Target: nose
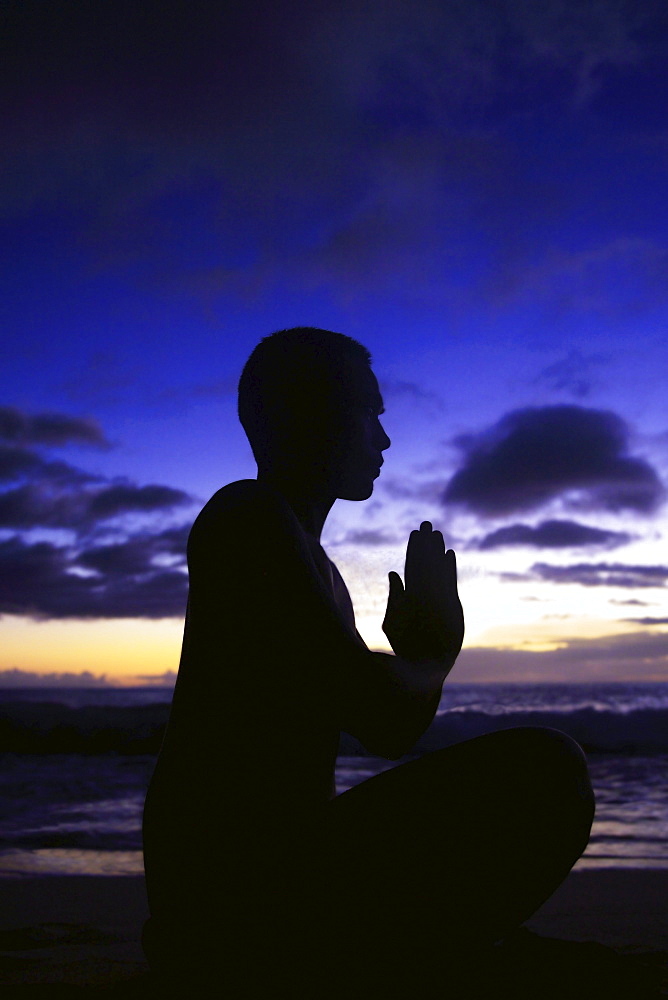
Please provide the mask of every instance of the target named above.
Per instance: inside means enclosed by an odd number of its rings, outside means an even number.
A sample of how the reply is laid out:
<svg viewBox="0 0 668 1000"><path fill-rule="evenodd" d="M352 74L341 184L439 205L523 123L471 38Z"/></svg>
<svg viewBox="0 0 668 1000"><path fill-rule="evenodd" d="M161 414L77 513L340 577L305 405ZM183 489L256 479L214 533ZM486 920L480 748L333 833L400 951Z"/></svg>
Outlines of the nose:
<svg viewBox="0 0 668 1000"><path fill-rule="evenodd" d="M379 435L379 441L378 446L381 451L387 450L391 446L391 441L389 437L385 431L380 421L378 421Z"/></svg>

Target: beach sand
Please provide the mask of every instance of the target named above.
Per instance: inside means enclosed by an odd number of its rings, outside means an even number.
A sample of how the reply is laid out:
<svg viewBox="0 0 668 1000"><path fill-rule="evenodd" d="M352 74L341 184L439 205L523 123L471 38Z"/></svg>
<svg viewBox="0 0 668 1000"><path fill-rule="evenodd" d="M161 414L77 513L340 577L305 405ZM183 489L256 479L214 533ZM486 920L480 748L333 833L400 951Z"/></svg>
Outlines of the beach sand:
<svg viewBox="0 0 668 1000"><path fill-rule="evenodd" d="M4 996L75 996L107 994L103 987L112 987L113 996L140 993L147 967L140 946L140 932L147 910L143 877L67 877L8 878L0 881L0 982ZM628 961L650 968L656 980L668 969L668 870L599 869L575 871L527 925L534 934L524 933L523 941L543 942L543 937L576 942L597 942L615 949L617 953L636 956ZM583 957L605 951L585 945L567 947L565 955ZM558 945L549 940L544 957L539 954L536 963L559 961ZM668 996L668 976L663 987L654 985L652 994L628 992L628 1000L641 996ZM601 993L591 992L590 997L611 995L604 988ZM48 987L26 984L62 984Z"/></svg>

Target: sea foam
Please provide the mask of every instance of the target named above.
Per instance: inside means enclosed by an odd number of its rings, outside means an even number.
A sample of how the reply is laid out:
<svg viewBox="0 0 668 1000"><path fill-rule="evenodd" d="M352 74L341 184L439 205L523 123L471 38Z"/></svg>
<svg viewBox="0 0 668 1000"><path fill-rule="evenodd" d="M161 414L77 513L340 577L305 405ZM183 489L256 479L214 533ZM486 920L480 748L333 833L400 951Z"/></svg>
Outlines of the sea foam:
<svg viewBox="0 0 668 1000"><path fill-rule="evenodd" d="M98 754L112 752L124 754L152 754L159 750L169 710L167 703L131 705L91 705L74 707L49 700L36 701L4 700L0 707L0 752L41 754L56 753ZM542 708L506 709L500 713L490 704L482 708L476 703L443 708L415 747L415 752L426 752L493 731L518 726L540 726L556 728L572 736L588 751L630 754L668 754L668 706L618 710L588 705L563 709ZM364 748L350 735L342 734L340 753L347 756L366 756Z"/></svg>

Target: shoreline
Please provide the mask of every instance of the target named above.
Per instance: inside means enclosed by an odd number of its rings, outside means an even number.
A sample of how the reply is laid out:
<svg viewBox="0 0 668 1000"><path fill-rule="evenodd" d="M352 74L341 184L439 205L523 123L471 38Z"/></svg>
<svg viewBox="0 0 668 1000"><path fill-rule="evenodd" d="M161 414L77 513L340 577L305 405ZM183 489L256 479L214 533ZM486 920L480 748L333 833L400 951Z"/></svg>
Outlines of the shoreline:
<svg viewBox="0 0 668 1000"><path fill-rule="evenodd" d="M143 876L99 876L94 875L9 877L0 880L0 985L59 983L83 986L105 986L131 979L148 970L140 945L141 927L148 914ZM525 926L542 937L577 942L596 942L628 955L653 955L655 963L668 971L668 869L595 868L574 871Z"/></svg>
<svg viewBox="0 0 668 1000"><path fill-rule="evenodd" d="M564 882L526 924L528 928L542 935L577 941L594 941L615 948L668 952L668 868L583 868L572 871Z"/></svg>

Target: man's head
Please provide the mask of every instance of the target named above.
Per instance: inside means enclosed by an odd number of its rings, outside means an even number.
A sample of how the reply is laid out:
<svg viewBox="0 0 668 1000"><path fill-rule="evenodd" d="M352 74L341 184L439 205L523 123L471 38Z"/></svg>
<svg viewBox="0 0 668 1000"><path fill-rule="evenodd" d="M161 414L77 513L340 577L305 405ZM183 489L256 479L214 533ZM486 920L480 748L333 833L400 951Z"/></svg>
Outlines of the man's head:
<svg viewBox="0 0 668 1000"><path fill-rule="evenodd" d="M383 406L376 379L371 370L371 356L365 347L346 335L315 328L300 327L281 331L263 339L250 355L239 381L239 415L261 473L276 472L300 479L312 487L320 486L348 499L364 499L370 495L382 461L381 453L390 443L378 420Z"/></svg>

